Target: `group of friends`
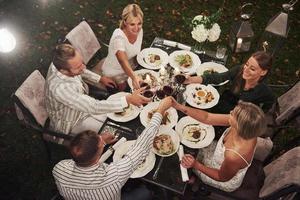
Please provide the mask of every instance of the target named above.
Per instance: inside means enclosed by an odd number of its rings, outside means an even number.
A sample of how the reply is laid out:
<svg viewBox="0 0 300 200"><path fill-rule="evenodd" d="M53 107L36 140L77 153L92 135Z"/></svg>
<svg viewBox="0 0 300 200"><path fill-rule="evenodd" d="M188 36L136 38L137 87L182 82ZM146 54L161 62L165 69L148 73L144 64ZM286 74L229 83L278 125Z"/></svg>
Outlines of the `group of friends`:
<svg viewBox="0 0 300 200"><path fill-rule="evenodd" d="M274 95L264 80L271 68L272 62L271 56L264 52L256 52L244 64L230 68L228 72L208 74L201 76L187 76L185 84L195 83L208 84L213 83L217 84L229 79L231 88L223 93L217 106L222 114L211 113L198 109L179 104L173 97L167 97L160 101L159 106L150 123L138 138L133 146L121 160L108 164L99 162L105 146L116 141L113 135L109 133L97 134L106 118L106 113L121 112L130 104L138 106L148 103L152 100L140 94L146 89L140 87L141 79L134 74L135 65L134 60L136 55L140 52L143 38L143 12L137 4L129 4L124 8L120 25L113 33L109 43L108 54L102 66L102 75L87 70L79 51L69 44L61 44L55 47L53 59L48 71L45 87L46 93L46 107L50 120L50 128L54 131L75 135L69 146L72 159L63 160L56 164L53 170L53 175L60 194L66 199L151 199L151 193L144 187L139 187L129 192L121 194L121 190L131 175L144 160L152 147L153 140L160 126L162 117L166 110L172 107L199 121L210 125L227 127L218 141L200 150L196 158L188 154L184 155L181 165L187 168L192 168L195 173L203 182L228 192L236 190L241 184L247 170L252 162L257 142L257 137L264 133L266 126L263 113L270 108L274 101ZM85 80L102 84L109 88L113 88L123 91L126 87L128 76L132 79L134 91L118 100L99 100L90 96Z"/></svg>

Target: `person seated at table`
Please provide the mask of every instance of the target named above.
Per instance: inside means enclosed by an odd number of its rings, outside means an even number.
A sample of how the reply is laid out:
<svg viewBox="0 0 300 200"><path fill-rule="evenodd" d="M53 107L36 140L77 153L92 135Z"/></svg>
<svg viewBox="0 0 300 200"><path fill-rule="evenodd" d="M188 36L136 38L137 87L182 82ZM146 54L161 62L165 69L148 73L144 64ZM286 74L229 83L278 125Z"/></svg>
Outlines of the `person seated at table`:
<svg viewBox="0 0 300 200"><path fill-rule="evenodd" d="M75 136L75 137L71 142L69 147L72 159L63 160L56 164L52 172L57 186L60 193L64 198L69 200L76 199L97 199L101 200L136 199L150 199L147 190L143 189L138 191L134 190L133 193L121 195L121 190L131 175L145 159L148 155L153 145L154 138L157 133L161 123L162 117L167 109L171 107L172 103L172 99L169 96L161 101L156 112L153 116L149 124L137 139L133 146L124 156L121 160L108 164L98 162L103 152L105 144L110 144L115 141L113 135L105 133L98 135L94 132L90 131L86 131Z"/></svg>
<svg viewBox="0 0 300 200"><path fill-rule="evenodd" d="M122 13L122 17L120 27L116 29L113 33L109 43L108 54L102 66L103 74L109 77L113 78L117 85L119 90L122 91L126 88L128 76L132 79L134 89L140 88L139 84L140 80L138 76L135 75L133 71L137 65L134 64L136 56L141 50L142 41L143 37L143 31L142 27L143 21L143 13L140 7L136 4L128 4L124 9Z"/></svg>
<svg viewBox="0 0 300 200"><path fill-rule="evenodd" d="M185 83L188 84L192 83L209 84L218 84L228 80L231 82L230 90L225 90L221 96L218 105L214 109L221 113L227 113L234 108L239 99L247 102L251 102L261 107L265 112L269 110L274 102L275 98L273 92L265 82L265 78L268 73L271 69L272 63L272 57L267 53L262 51L258 51L251 56L244 65L235 66L228 71L223 73L213 73L207 74L200 76L196 76L188 77Z"/></svg>
<svg viewBox="0 0 300 200"><path fill-rule="evenodd" d="M214 142L207 147L199 150L196 160L192 155L188 154L184 155L181 164L187 168L193 168L196 174L204 183L228 192L233 191L240 187L247 170L251 165L256 148L257 138L266 128L264 112L257 105L247 102L239 101L235 108L228 114L215 114L182 105L173 100L173 107L179 110L201 122L206 124L222 126L229 126L224 132L218 142Z"/></svg>
<svg viewBox="0 0 300 200"><path fill-rule="evenodd" d="M107 85L113 84L108 77L102 76L102 77L86 69L86 67L79 52L72 46L68 44L57 45L54 51L53 63L50 65L46 79L45 86L45 101L46 109L49 115L50 121L50 128L55 131L67 134L72 133L76 134L85 130L93 130L97 133L106 117L106 113L123 111L129 104L140 106L151 101L151 99L145 97L140 94L144 89L144 87L118 100L98 100L88 95L88 87L83 81L83 79L87 79L93 82L101 82Z"/></svg>

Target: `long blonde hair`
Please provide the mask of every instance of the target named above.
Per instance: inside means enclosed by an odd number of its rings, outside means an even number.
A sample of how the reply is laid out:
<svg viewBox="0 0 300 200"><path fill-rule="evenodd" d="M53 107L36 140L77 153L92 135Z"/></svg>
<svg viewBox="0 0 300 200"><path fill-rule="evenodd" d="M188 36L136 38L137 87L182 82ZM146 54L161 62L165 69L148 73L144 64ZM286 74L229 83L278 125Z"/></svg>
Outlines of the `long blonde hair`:
<svg viewBox="0 0 300 200"><path fill-rule="evenodd" d="M125 22L129 19L133 18L134 17L138 17L142 23L143 21L143 17L144 15L140 7L136 4L130 4L126 6L123 10L121 17L120 28L123 29L124 29L125 25Z"/></svg>
<svg viewBox="0 0 300 200"><path fill-rule="evenodd" d="M266 126L265 119L265 115L264 113L259 107L252 103L247 102L239 101L237 105L233 110L232 114L235 118L237 122L237 131L239 135L240 136L245 139L250 139L261 135L265 132Z"/></svg>

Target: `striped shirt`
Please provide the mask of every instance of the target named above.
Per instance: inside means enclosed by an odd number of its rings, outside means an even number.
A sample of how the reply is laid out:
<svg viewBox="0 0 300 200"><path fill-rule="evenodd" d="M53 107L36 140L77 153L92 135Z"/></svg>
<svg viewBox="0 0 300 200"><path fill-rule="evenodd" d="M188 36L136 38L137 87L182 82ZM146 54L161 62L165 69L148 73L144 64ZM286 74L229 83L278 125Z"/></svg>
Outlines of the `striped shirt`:
<svg viewBox="0 0 300 200"><path fill-rule="evenodd" d="M74 126L79 122L94 114L94 115L103 114L111 112L121 112L127 105L126 98L124 97L119 100L111 101L104 100L100 101L88 96L88 89L85 85L82 78L87 79L93 82L99 82L101 77L99 75L88 70L84 70L84 74L72 77L67 76L58 71L52 63L49 68L46 80L45 87L45 99L46 109L49 115L50 121L50 125L51 129L55 131L64 133L69 134Z"/></svg>
<svg viewBox="0 0 300 200"><path fill-rule="evenodd" d="M78 167L73 160L63 160L56 164L52 172L56 182L56 184L60 193L65 199L70 200L117 200L121 199L121 189L131 175L143 161L149 153L149 152L152 147L154 136L156 135L162 119L162 115L159 113L155 113L149 125L136 141L134 145L125 155L121 160L112 163L108 165L104 163L100 164L98 163L89 167Z"/></svg>

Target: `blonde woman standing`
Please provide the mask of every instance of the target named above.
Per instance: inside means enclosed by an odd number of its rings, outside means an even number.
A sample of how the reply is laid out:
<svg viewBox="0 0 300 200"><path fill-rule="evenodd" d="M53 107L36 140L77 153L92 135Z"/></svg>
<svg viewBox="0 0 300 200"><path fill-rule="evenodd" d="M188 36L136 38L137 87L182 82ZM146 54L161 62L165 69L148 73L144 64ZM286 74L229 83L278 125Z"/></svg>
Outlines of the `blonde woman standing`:
<svg viewBox="0 0 300 200"><path fill-rule="evenodd" d="M122 13L122 19L119 28L115 29L110 40L109 45L108 54L104 62L103 67L103 73L104 75L112 78L116 83L120 92L126 88L126 81L129 76L133 81L133 87L136 89L140 88L139 82L139 78L133 73L134 67L133 61L138 53L140 52L142 43L143 35L143 31L142 27L143 21L143 13L140 7L136 4L128 4L124 9Z"/></svg>
<svg viewBox="0 0 300 200"><path fill-rule="evenodd" d="M173 107L202 122L208 124L222 126L230 126L225 131L217 143L212 143L210 146L200 149L196 160L192 155L186 154L182 160L182 165L187 168L193 168L197 176L205 183L225 191L230 192L235 190L240 187L247 170L251 165L256 148L257 138L266 128L263 111L257 106L251 103L240 101L234 109L228 114L215 114L192 108L181 105L176 102L174 103Z"/></svg>

